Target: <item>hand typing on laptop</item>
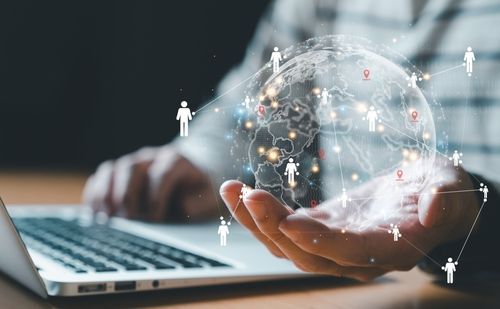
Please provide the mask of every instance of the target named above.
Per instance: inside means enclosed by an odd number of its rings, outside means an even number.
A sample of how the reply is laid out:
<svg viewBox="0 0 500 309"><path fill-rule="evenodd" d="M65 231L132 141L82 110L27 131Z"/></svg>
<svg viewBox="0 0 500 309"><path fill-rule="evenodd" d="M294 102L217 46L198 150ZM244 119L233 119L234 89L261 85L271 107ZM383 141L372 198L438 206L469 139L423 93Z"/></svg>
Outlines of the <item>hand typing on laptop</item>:
<svg viewBox="0 0 500 309"><path fill-rule="evenodd" d="M121 216L133 219L144 219L152 221L161 221L189 216L189 218L194 220L208 217L216 212L217 201L209 177L182 156L172 147L167 146L156 148L144 148L113 161L107 161L101 164L94 175L89 178L84 191L84 200L96 211L105 212L109 215Z"/></svg>

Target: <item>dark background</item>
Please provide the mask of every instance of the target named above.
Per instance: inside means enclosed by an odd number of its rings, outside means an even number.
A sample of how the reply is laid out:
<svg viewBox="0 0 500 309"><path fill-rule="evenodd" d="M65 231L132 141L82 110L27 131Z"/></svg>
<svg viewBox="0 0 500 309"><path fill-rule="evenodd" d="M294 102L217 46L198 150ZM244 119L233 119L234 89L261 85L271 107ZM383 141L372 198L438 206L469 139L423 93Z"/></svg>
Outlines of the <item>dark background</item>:
<svg viewBox="0 0 500 309"><path fill-rule="evenodd" d="M15 0L0 3L0 167L18 167L69 168L90 169L103 160L119 156L145 145L162 145L178 134L178 125L175 116L179 101L186 99L192 109L213 97L216 84L231 67L241 61L246 47L260 17L267 7L269 0L237 1L233 0L133 1L63 1Z"/></svg>

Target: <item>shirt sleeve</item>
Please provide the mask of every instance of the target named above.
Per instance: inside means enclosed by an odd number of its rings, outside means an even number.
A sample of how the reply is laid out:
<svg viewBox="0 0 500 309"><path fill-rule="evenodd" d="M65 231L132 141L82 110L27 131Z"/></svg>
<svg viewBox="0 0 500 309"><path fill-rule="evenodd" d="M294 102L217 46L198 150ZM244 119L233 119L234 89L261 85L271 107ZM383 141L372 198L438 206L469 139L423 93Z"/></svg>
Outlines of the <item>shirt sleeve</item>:
<svg viewBox="0 0 500 309"><path fill-rule="evenodd" d="M500 272L500 242L498 239L498 231L497 226L500 221L500 184L489 181L478 175L471 174L471 179L475 188L480 188L481 183L487 186L489 190L487 202L483 203L483 192L479 191L475 193L482 208L478 218L476 229L472 232L459 260L458 269L461 274L476 274L483 273ZM438 262L444 265L448 257L456 258L464 245L466 237L454 242L440 245L427 254ZM426 257L419 263L419 267L423 270L430 273L438 273L443 271Z"/></svg>
<svg viewBox="0 0 500 309"><path fill-rule="evenodd" d="M236 125L236 120L233 114L236 106L243 106L244 98L245 81L267 63L274 47L277 46L282 49L304 40L309 36L301 30L306 28L304 22L313 20L312 16L313 4L305 4L310 1L290 0L278 0L273 2L257 26L256 32L247 49L243 62L238 66L230 71L217 87L217 94L213 100L197 111L191 124L188 138L177 138L174 143L178 150L195 165L208 173L217 185L230 178L239 178L242 168L234 159L245 155L245 147L233 148L234 143L231 139L231 131ZM217 107L219 112L214 112Z"/></svg>

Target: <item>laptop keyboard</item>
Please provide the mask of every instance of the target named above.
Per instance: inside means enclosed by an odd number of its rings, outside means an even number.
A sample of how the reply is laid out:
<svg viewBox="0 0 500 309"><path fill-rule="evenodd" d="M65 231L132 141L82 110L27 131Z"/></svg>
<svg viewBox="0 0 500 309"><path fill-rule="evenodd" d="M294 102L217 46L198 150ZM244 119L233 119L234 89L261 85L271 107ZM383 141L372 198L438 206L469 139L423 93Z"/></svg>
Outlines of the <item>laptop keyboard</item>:
<svg viewBox="0 0 500 309"><path fill-rule="evenodd" d="M47 256L76 273L105 272L152 270L169 270L183 268L191 269L217 267L230 267L230 265L186 251L111 228L105 225L93 224L88 226L80 225L77 220L68 221L57 218L14 218L13 220L23 240L28 248L35 250Z"/></svg>

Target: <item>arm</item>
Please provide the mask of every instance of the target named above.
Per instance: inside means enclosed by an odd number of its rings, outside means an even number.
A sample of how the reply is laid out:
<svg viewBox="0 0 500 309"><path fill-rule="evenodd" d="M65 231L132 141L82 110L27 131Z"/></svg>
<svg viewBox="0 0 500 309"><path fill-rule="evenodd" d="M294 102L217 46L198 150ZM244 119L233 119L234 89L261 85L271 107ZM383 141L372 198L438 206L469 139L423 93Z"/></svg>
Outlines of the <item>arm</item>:
<svg viewBox="0 0 500 309"><path fill-rule="evenodd" d="M179 108L176 118L176 120L179 120L181 116L181 111Z"/></svg>
<svg viewBox="0 0 500 309"><path fill-rule="evenodd" d="M190 110L191 109L187 109L188 119L191 120L192 120L192 114Z"/></svg>

